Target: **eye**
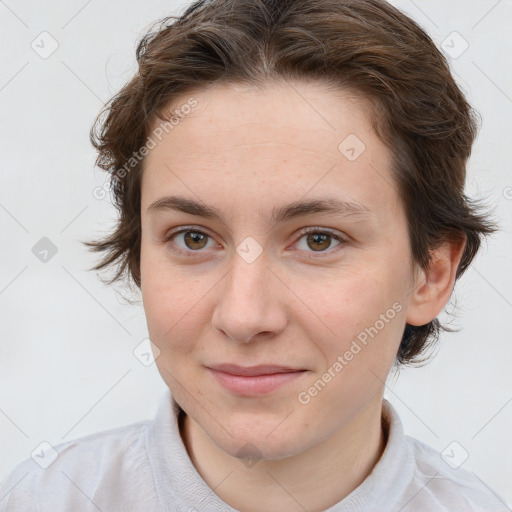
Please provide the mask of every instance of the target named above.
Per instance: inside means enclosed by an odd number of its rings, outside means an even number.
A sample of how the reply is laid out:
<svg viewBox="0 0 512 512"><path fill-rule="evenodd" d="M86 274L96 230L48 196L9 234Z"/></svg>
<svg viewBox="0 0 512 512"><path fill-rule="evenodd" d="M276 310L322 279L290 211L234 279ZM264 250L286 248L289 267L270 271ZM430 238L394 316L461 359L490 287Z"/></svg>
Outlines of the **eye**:
<svg viewBox="0 0 512 512"><path fill-rule="evenodd" d="M188 256L193 252L198 252L202 249L214 247L217 245L211 236L200 230L190 228L186 228L169 234L165 238L164 242L170 242L175 246L171 249L177 252ZM210 246L208 246L208 241L212 242Z"/></svg>
<svg viewBox="0 0 512 512"><path fill-rule="evenodd" d="M201 230L188 227L170 233L165 237L164 241L171 244L171 250L178 253L187 256L191 256L195 253L202 253L202 250L219 246L210 235ZM325 228L311 227L301 231L299 240L295 244L298 249L305 252L325 253L330 254L336 251L336 247L342 246L347 240L343 236L336 234ZM333 246L333 241L335 241L334 250L327 250Z"/></svg>
<svg viewBox="0 0 512 512"><path fill-rule="evenodd" d="M297 243L298 248L306 252L310 252L331 253L336 251L327 251L332 245L333 240L338 243L333 247L338 247L347 241L342 236L335 234L328 230L314 227L312 228L307 228L300 233L302 235Z"/></svg>

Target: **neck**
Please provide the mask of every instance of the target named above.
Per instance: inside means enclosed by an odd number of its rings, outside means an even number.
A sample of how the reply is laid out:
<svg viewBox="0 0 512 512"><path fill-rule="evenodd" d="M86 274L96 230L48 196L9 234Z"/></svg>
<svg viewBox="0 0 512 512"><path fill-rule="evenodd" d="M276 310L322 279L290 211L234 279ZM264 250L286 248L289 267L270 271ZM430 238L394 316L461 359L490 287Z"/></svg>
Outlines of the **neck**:
<svg viewBox="0 0 512 512"><path fill-rule="evenodd" d="M184 416L181 431L183 440L194 466L205 481L225 503L236 509L246 512L256 512L272 510L307 510L312 512L325 510L342 500L361 484L370 473L384 451L387 433L386 425L382 425L382 397L377 397L357 416L333 436L310 449L285 459L275 460L261 460L249 467L242 461L226 453L210 439L199 425L187 415Z"/></svg>

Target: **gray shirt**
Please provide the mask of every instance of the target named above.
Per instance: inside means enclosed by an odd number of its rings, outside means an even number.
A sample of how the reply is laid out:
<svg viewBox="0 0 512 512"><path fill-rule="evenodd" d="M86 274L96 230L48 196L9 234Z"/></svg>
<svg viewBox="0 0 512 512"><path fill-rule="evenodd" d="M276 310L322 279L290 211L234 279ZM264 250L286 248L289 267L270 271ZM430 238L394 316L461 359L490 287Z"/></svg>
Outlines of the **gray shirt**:
<svg viewBox="0 0 512 512"><path fill-rule="evenodd" d="M237 512L213 492L199 474L192 463L180 435L178 420L181 410L167 389L162 399L155 418L73 440L53 447L45 446L17 466L0 485L0 512L115 512ZM389 402L383 401L383 424L387 434L386 446L382 456L369 476L348 496L325 512L421 512L426 511L445 512L462 512L469 511L502 512L509 511L503 500L474 474L460 467L454 469L438 452L417 440L405 435L398 415Z"/></svg>

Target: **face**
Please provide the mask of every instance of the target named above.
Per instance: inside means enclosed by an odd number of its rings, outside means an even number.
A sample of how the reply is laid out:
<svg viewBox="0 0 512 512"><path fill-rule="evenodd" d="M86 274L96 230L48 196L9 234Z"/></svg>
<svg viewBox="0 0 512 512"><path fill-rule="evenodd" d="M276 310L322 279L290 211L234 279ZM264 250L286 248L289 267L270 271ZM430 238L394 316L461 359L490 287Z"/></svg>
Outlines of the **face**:
<svg viewBox="0 0 512 512"><path fill-rule="evenodd" d="M146 157L142 183L141 289L150 338L160 352L155 363L174 397L188 415L223 451L236 457L247 443L253 443L263 458L277 459L297 454L329 438L357 417L370 402L381 399L384 384L401 342L413 279L405 215L390 170L390 153L374 133L360 105L343 92L328 91L317 84L289 83L261 89L224 85L184 97L179 106L193 96L198 105L157 143ZM255 370L261 377L236 376L213 370L224 363L246 368L266 364L286 368L286 374L276 368Z"/></svg>

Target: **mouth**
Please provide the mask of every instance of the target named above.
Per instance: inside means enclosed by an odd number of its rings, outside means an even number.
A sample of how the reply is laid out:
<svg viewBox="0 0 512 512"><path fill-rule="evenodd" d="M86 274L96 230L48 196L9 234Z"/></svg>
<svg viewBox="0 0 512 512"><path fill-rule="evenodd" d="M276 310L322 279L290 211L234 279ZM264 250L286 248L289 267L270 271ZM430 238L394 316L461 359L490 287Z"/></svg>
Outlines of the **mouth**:
<svg viewBox="0 0 512 512"><path fill-rule="evenodd" d="M248 397L261 395L269 393L293 381L307 373L307 369L275 365L261 365L249 367L244 367L231 364L222 364L213 366L207 368L217 382L225 389L235 394Z"/></svg>

